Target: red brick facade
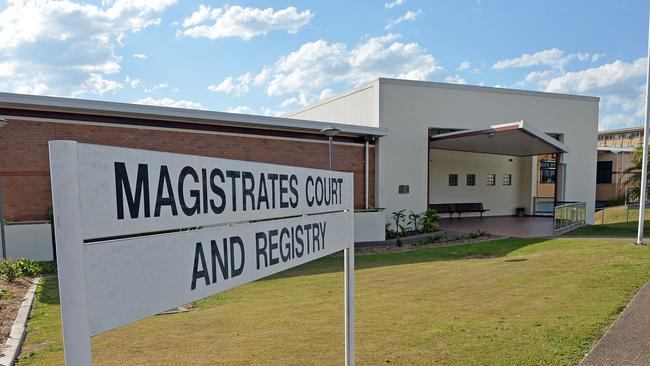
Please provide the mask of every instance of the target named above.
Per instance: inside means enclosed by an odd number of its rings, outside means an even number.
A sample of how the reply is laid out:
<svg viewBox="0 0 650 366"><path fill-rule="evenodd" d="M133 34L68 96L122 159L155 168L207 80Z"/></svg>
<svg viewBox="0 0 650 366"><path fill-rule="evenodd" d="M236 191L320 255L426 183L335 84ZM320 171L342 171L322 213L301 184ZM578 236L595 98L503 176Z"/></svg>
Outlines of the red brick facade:
<svg viewBox="0 0 650 366"><path fill-rule="evenodd" d="M301 140L238 136L150 129L114 127L80 124L22 121L12 119L10 123L0 129L0 180L3 186L5 218L16 221L47 219L47 210L52 206L49 174L48 141L66 139L82 142L199 155L323 169L328 169L328 144L320 142L308 142ZM334 169L355 173L355 208L362 208L364 204L364 145L334 144ZM374 148L370 148L369 158L369 195L371 205L375 202Z"/></svg>

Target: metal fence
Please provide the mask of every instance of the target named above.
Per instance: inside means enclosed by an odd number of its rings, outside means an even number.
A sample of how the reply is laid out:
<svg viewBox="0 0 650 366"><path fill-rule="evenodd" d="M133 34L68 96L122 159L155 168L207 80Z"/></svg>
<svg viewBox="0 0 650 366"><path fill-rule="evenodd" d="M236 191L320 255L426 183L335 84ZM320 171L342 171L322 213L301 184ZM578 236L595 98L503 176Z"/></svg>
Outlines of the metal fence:
<svg viewBox="0 0 650 366"><path fill-rule="evenodd" d="M562 231L571 229L585 224L586 218L586 202L562 202L554 207L554 231Z"/></svg>

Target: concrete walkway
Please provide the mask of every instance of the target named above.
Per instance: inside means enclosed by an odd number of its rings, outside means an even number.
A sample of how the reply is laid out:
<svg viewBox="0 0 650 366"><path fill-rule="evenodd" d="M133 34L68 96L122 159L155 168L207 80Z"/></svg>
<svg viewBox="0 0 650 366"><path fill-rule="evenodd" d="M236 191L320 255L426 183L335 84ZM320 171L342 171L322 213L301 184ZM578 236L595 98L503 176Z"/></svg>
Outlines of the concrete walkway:
<svg viewBox="0 0 650 366"><path fill-rule="evenodd" d="M619 317L580 364L582 366L645 366L650 365L650 282L643 286Z"/></svg>

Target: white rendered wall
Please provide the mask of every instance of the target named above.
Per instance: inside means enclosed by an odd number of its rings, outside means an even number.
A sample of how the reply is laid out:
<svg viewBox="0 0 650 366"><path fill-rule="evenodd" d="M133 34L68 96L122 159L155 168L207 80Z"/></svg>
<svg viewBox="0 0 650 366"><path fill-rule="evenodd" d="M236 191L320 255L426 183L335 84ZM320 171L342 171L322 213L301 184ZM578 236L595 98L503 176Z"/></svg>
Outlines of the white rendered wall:
<svg viewBox="0 0 650 366"><path fill-rule="evenodd" d="M377 207L385 207L387 213L403 208L421 211L426 210L427 184L427 132L429 127L469 129L522 120L545 132L563 134L563 141L571 151L562 159L567 165L565 199L587 202L587 221L592 224L595 197L596 146L598 115L598 102L594 99L548 96L536 94L515 93L492 88L428 86L434 84L387 81L380 81L380 127L388 128L388 136L380 139L377 150ZM398 184L410 184L410 195L400 195L397 191Z"/></svg>
<svg viewBox="0 0 650 366"><path fill-rule="evenodd" d="M301 110L284 115L283 117L305 119L309 120L351 124L375 127L379 126L379 116L378 101L379 95L378 80L364 85L358 88L340 95L327 99L311 106L306 107Z"/></svg>
<svg viewBox="0 0 650 366"><path fill-rule="evenodd" d="M51 226L49 223L36 223L34 224L9 224L5 225L5 234L7 257L15 259L24 258L36 261L49 261L53 260L53 252Z"/></svg>
<svg viewBox="0 0 650 366"><path fill-rule="evenodd" d="M354 213L354 239L355 243L360 242L382 241L385 240L385 222L384 213L380 211L358 211Z"/></svg>
<svg viewBox="0 0 650 366"><path fill-rule="evenodd" d="M530 170L528 170L530 158L521 158L508 156L439 150L431 149L429 169L430 186L429 193L430 203L451 203L482 202L485 209L491 210L483 215L514 215L517 207L529 208L531 195L530 189ZM466 174L476 174L476 186L466 186ZM449 186L448 174L458 174L458 186ZM496 174L496 183L493 187L486 184L487 174ZM503 185L503 174L512 174L512 186ZM472 216L472 214L465 214L462 216Z"/></svg>

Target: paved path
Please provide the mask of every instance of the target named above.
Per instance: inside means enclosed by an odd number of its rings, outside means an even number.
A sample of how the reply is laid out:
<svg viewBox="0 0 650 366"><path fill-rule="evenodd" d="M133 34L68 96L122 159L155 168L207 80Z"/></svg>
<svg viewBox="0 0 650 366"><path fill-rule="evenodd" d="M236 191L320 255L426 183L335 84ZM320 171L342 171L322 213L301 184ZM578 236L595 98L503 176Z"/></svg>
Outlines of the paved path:
<svg viewBox="0 0 650 366"><path fill-rule="evenodd" d="M585 366L645 366L650 365L650 282L643 287L639 291L619 317L591 351L583 360L580 365Z"/></svg>

